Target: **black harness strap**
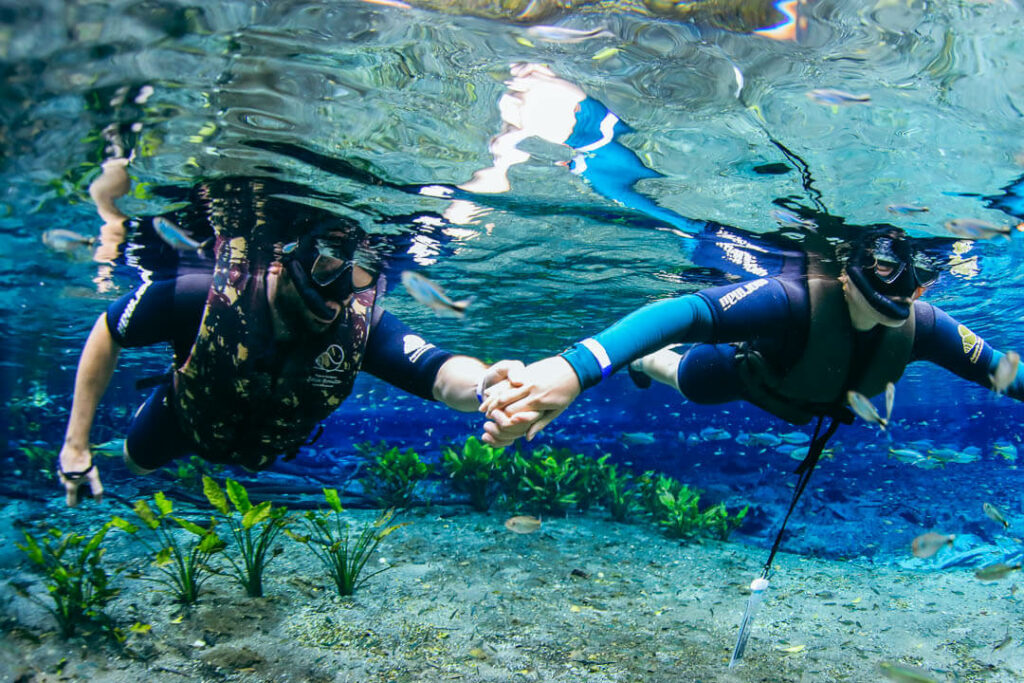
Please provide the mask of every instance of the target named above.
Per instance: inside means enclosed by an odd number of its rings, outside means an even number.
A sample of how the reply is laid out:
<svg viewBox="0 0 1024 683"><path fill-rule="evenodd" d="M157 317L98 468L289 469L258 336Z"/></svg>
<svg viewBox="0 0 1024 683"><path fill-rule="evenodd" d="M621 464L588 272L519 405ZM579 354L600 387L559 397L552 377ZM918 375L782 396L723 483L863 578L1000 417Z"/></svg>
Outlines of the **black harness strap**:
<svg viewBox="0 0 1024 683"><path fill-rule="evenodd" d="M773 560L780 546L786 525L794 509L797 502L803 493L818 462L825 445L835 433L842 419L836 416L832 417L831 423L822 435L821 430L824 416L819 416L807 455L795 470L796 474L800 475L790 505L781 525L761 574L762 578L768 578Z"/></svg>

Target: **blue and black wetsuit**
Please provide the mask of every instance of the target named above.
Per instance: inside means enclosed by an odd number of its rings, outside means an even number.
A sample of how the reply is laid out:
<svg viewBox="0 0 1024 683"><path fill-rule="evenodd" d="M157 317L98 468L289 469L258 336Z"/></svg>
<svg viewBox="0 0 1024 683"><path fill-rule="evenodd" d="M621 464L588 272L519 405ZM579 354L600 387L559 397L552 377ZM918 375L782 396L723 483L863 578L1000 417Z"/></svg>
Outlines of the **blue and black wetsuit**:
<svg viewBox="0 0 1024 683"><path fill-rule="evenodd" d="M681 393L696 403L719 403L750 398L749 388L737 355L752 347L780 376L799 363L809 345L811 306L807 280L763 278L748 282L705 290L694 294L651 304L629 315L593 337L575 344L562 354L571 365L586 389L633 360L671 344L689 344L678 367L677 385ZM913 341L906 362L927 360L984 387L990 387L990 377L1003 354L940 309L919 300L914 305ZM880 326L866 332L849 331L853 336L849 363L852 370L871 362L870 354L876 340L887 329ZM1006 393L1015 398L1024 398L1024 372L1020 371Z"/></svg>
<svg viewBox="0 0 1024 683"><path fill-rule="evenodd" d="M176 368L188 358L198 330L211 284L211 275L191 274L174 279L147 283L112 303L107 309L106 320L111 336L121 347L140 347L168 341L174 350ZM433 400L433 388L438 370L453 355L424 340L396 317L376 307L361 369L403 390L428 400ZM126 438L127 449L135 463L144 469L155 469L175 458L194 451L194 446L181 430L169 398L172 389L169 382L158 387L136 414Z"/></svg>

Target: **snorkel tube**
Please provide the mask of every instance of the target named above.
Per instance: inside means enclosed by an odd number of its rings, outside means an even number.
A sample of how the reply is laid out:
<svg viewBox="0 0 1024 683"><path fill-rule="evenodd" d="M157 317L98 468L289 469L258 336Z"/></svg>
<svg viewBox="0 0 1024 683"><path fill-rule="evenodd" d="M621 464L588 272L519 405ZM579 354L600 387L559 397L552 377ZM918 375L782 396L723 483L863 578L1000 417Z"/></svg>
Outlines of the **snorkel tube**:
<svg viewBox="0 0 1024 683"><path fill-rule="evenodd" d="M867 235L857 243L845 269L849 279L875 311L881 315L894 320L905 320L909 318L914 294L921 285L917 280L912 261L913 257L912 249L899 233L892 231L884 231ZM891 254L896 260L893 278L885 279L879 275L879 261L875 253L875 247L883 240L887 240L891 246Z"/></svg>

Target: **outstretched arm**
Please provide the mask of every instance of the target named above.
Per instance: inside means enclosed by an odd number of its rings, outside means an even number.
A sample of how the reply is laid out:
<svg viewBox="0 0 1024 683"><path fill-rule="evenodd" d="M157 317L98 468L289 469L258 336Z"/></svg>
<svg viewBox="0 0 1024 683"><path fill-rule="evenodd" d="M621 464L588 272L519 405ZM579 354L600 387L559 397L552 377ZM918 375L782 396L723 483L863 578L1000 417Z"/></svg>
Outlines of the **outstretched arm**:
<svg viewBox="0 0 1024 683"><path fill-rule="evenodd" d="M120 348L110 335L105 313L96 320L81 355L77 371L72 406L63 447L59 455L60 480L64 484L67 504L72 507L79 502L79 489L83 483L88 483L95 499L100 501L103 491L98 472L91 455L89 435L98 404L106 390L117 363Z"/></svg>
<svg viewBox="0 0 1024 683"><path fill-rule="evenodd" d="M514 370L508 374L513 385L491 395L481 407L496 428L502 428L522 410L541 412L540 419L534 423L527 434L527 439L531 439L570 405L583 390L593 386L631 361L673 343L704 341L710 339L713 326L711 308L705 299L696 295L689 295L648 305L630 314L595 336L576 343L560 355L537 362L520 371Z"/></svg>
<svg viewBox="0 0 1024 683"><path fill-rule="evenodd" d="M919 301L915 305L916 325L914 347L915 360L925 360L939 365L965 379L986 388L993 388L993 379L997 374L998 367L1005 354L988 344L984 339L937 307ZM1007 395L1018 400L1024 400L1024 363L1019 363L1015 375L1007 378L1008 385L1001 388Z"/></svg>

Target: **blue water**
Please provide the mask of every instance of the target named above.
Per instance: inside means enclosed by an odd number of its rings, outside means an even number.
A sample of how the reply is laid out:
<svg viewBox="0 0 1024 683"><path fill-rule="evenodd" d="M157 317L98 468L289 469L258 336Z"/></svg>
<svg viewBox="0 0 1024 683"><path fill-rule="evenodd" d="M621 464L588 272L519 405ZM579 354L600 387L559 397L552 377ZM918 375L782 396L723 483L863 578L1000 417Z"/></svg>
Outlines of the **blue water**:
<svg viewBox="0 0 1024 683"><path fill-rule="evenodd" d="M187 188L201 180L240 174L285 179L316 195L321 207L354 218L368 231L400 246L390 268L417 267L457 297L476 297L465 320L436 317L392 285L385 306L438 345L489 360L542 358L608 325L642 304L727 281L730 269L701 261L694 238L710 220L759 235L781 230L773 211L784 206L850 237L861 226L891 222L920 239L952 239L943 224L958 217L1011 226L1023 220L1024 14L1014 2L929 4L880 2L800 2L792 39L768 38L773 23L731 25L712 9L687 21L653 14L641 3L585 3L522 21L483 2L445 11L396 3L224 2L205 8L170 2L37 2L0 11L0 154L0 306L5 324L0 349L0 379L7 471L23 468L19 446L40 441L56 449L62 441L78 354L96 315L139 282L138 259L97 260L90 248L53 249L43 243L43 232L60 227L95 236L100 225L87 190L106 157L131 153L134 193L119 204L130 215L153 215L175 207L160 188ZM993 453L995 442L1020 445L1021 406L923 364L912 367L899 385L892 446L978 449L979 461L924 470L888 457L886 438L864 424L842 429L800 506L784 548L829 557L904 558L911 538L931 528L994 542L998 529L980 511L990 501L1017 518L1024 514L1019 466ZM797 461L772 449L743 448L739 434L794 429L745 406L696 407L663 388L640 392L620 376L587 393L534 443L566 447L679 477L732 507L753 506L736 540L768 546L790 495ZM384 439L436 459L442 447L480 432L480 419L426 404L364 375L319 442L276 470L320 483L349 472L355 442ZM927 297L1002 350L1022 348L1021 235L965 244L967 264L946 273ZM134 380L165 370L167 350L126 351L96 420L93 442L117 438L141 398ZM108 489L140 485L114 459L102 465ZM824 87L871 98L834 107L807 95ZM535 25L607 31L577 42L566 35L529 31ZM35 479L18 493L41 501L59 491ZM656 442L645 447L624 444L622 432L651 432ZM899 216L885 209L894 203L927 206L929 212ZM729 439L701 439L709 425L729 431Z"/></svg>

